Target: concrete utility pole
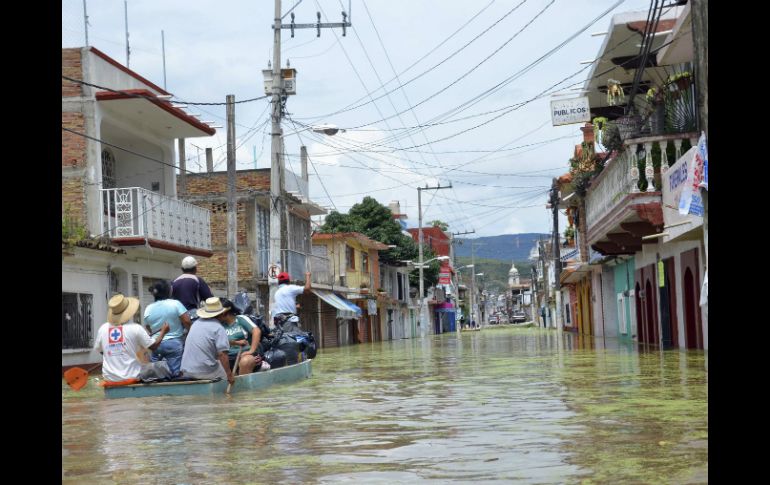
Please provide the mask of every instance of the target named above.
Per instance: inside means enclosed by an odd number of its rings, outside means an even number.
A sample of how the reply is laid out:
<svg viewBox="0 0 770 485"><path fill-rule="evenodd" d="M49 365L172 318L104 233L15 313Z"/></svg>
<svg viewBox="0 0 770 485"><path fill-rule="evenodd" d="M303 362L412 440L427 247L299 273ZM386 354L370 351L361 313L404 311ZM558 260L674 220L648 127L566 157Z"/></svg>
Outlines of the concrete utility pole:
<svg viewBox="0 0 770 485"><path fill-rule="evenodd" d="M453 245L455 242L454 236L466 235L475 233L475 228L474 230L455 233L450 233L453 236L452 243ZM460 282L458 281L456 286L457 292L458 308L461 308L459 304L459 286ZM460 326L456 321L456 331L459 332L461 330ZM453 267L456 267L456 261L452 260ZM456 256L456 251L453 251L453 256ZM458 274L458 280L459 278L459 272Z"/></svg>
<svg viewBox="0 0 770 485"><path fill-rule="evenodd" d="M701 130L705 133L708 141L708 21L708 0L691 0L691 16L694 51L695 73L699 123ZM703 218L704 244L706 266L708 270L708 190L701 190L704 214Z"/></svg>
<svg viewBox="0 0 770 485"><path fill-rule="evenodd" d="M281 29L290 29L293 38L295 29L317 29L319 38L321 28L329 28L342 27L344 36L346 27L350 27L351 23L347 19L347 13L342 11L343 23L320 23L320 12L317 13L319 21L311 24L295 24L294 19L295 15L291 12L297 4L285 15L291 14L291 23L282 25L281 0L274 0L274 34L272 70L271 161L270 194L271 198L270 217L269 264L281 264L281 254L282 238L281 229L283 225L282 218L284 212L283 189L284 171L282 133L281 125L282 113L283 83L281 72ZM272 317L274 297L277 288L276 284L269 284L269 312ZM295 278L299 278L303 275L291 275ZM270 316L269 322L273 322Z"/></svg>
<svg viewBox="0 0 770 485"><path fill-rule="evenodd" d="M167 88L166 77L166 71L165 50L165 41L164 32L165 31L161 30L162 44L162 50L163 70L164 90L168 89Z"/></svg>
<svg viewBox="0 0 770 485"><path fill-rule="evenodd" d="M209 147L205 149L206 161L207 172L209 173L213 172L213 149Z"/></svg>
<svg viewBox="0 0 770 485"><path fill-rule="evenodd" d="M185 139L179 137L178 141L179 163L179 195L181 196L186 194L186 164L185 143Z"/></svg>
<svg viewBox="0 0 770 485"><path fill-rule="evenodd" d="M423 247L422 215L421 204L421 191L426 190L435 190L452 188L451 184L447 186L426 187L418 187L418 236L419 266L419 289L420 307L419 312L421 332L421 336L425 335L426 331L424 315L424 309L425 303L423 274L424 270Z"/></svg>
<svg viewBox="0 0 770 485"><path fill-rule="evenodd" d="M560 248L560 241L558 224L559 192L557 179L554 178L551 193L551 206L553 213L553 243L554 273L555 279L554 283L555 299L555 312L556 326L558 330L563 330L563 323L561 317L561 307L560 278L561 271Z"/></svg>
<svg viewBox="0 0 770 485"><path fill-rule="evenodd" d="M274 0L274 35L272 71L271 162L270 194L271 198L270 217L269 264L279 264L281 257L281 219L283 211L282 189L283 173L281 146L281 118L282 112L281 99L282 83L280 63L281 59L281 0ZM269 314L268 321L272 323L272 314L275 293L278 287L272 283L269 287Z"/></svg>
<svg viewBox="0 0 770 485"><path fill-rule="evenodd" d="M227 271L227 296L232 299L237 291L237 214L236 191L236 167L235 144L235 95L226 95L226 102L227 134L227 153L228 197L227 201L228 227L227 244L228 248Z"/></svg>
<svg viewBox="0 0 770 485"><path fill-rule="evenodd" d="M130 57L129 36L128 28L127 11L127 0L124 0L125 25L126 43L126 67L129 68Z"/></svg>
<svg viewBox="0 0 770 485"><path fill-rule="evenodd" d="M87 6L86 4L87 0L83 0L84 21L85 37L85 44L87 48L89 46L88 33L88 23Z"/></svg>

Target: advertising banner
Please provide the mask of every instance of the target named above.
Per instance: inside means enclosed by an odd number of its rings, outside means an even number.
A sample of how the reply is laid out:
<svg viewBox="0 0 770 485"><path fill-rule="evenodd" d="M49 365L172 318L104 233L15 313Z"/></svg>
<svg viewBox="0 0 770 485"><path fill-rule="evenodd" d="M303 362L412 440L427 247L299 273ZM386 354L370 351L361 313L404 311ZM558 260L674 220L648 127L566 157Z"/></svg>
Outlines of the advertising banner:
<svg viewBox="0 0 770 485"><path fill-rule="evenodd" d="M702 199L700 193L700 185L703 180L703 174L706 151L705 140L705 134L702 134L697 148L694 146L692 162L689 163L686 182L683 188L679 203L679 214L684 215L691 214L699 216L703 216L703 210Z"/></svg>

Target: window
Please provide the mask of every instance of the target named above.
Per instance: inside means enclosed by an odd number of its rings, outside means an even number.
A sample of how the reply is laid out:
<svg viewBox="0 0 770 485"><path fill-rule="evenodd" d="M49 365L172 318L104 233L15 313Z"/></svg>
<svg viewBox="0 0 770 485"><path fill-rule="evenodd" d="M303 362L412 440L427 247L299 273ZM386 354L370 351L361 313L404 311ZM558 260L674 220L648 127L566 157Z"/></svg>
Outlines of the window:
<svg viewBox="0 0 770 485"><path fill-rule="evenodd" d="M402 302L405 298L404 297L404 278L407 276L398 272L396 275L397 276L398 294L398 300Z"/></svg>
<svg viewBox="0 0 770 485"><path fill-rule="evenodd" d="M102 188L107 189L116 188L115 169L115 160L113 154L106 147L102 152L101 158L102 164Z"/></svg>
<svg viewBox="0 0 770 485"><path fill-rule="evenodd" d="M351 269L355 270L356 269L355 262L355 251L354 247L346 246L346 263L348 268Z"/></svg>
<svg viewBox="0 0 770 485"><path fill-rule="evenodd" d="M362 270L365 274L369 272L368 254L366 252L362 252Z"/></svg>
<svg viewBox="0 0 770 485"><path fill-rule="evenodd" d="M92 326L92 304L93 296L89 294L71 293L62 293L62 325L61 329L62 343L62 349L73 349L88 348L91 346Z"/></svg>

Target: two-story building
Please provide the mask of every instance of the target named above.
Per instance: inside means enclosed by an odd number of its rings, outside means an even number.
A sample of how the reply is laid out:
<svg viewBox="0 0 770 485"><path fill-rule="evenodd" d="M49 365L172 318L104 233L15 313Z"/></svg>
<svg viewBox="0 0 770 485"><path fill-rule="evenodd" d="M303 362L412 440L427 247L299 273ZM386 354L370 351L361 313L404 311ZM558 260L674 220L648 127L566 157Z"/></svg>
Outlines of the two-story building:
<svg viewBox="0 0 770 485"><path fill-rule="evenodd" d="M694 69L690 11L691 3L666 10L652 29L647 28L646 12L630 12L613 16L605 41L597 58L617 67L603 76L595 76L593 71L605 67L594 67L586 83L592 114L618 125L622 144L610 152L600 173L591 180L577 214L586 229L579 232L594 254L562 274L562 282L586 281L576 297L584 315L589 310L590 327L580 326L581 333L606 336L660 347L707 348L707 319L701 314L699 303L705 270L702 219L700 215L679 216L678 202L688 169L693 164L699 134L697 113L698 97L693 80L698 74ZM638 76L640 89L635 105L639 114L626 113L623 106L613 106L607 98L607 75L626 89L632 89L634 78ZM647 31L654 61L644 65L632 63L639 50L626 42L631 34L643 38ZM593 128L587 123L583 135Z"/></svg>
<svg viewBox="0 0 770 485"><path fill-rule="evenodd" d="M382 340L390 340L408 338L413 338L419 335L417 328L417 316L414 310L409 307L410 294L409 279L409 268L407 263L395 263L387 264L380 261L380 282L377 295L378 308L382 329Z"/></svg>
<svg viewBox="0 0 770 485"><path fill-rule="evenodd" d="M216 130L170 104L168 92L93 47L62 49L62 75L69 79L62 79L62 217L63 239L77 233L77 241L64 247L62 253L62 367L100 362L102 357L91 349L96 330L107 319L107 300L116 292L139 298L143 308L154 300L146 288L159 279L173 280L180 272L181 260L187 255L196 255L201 262L211 255L210 211L179 200L176 189L175 139L211 136Z"/></svg>
<svg viewBox="0 0 770 485"><path fill-rule="evenodd" d="M324 321L323 333L331 338L335 334L339 345L368 342L381 341L388 330L383 328L382 319L378 316L377 291L380 287L380 278L379 251L388 249L387 245L371 239L361 233L347 232L345 233L317 233L312 236L313 255L329 260L330 276L336 297L350 300L360 311L357 321L347 318L334 321Z"/></svg>

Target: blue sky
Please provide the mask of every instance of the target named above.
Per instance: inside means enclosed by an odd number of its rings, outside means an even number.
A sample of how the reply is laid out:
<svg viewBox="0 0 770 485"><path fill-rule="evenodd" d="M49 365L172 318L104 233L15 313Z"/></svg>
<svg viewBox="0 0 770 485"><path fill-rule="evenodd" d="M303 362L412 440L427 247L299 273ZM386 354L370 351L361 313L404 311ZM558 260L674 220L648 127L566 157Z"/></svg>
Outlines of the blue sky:
<svg viewBox="0 0 770 485"><path fill-rule="evenodd" d="M285 120L287 168L299 174L299 145L304 143L309 150L311 198L324 206L344 211L368 194L385 204L398 199L412 226L417 224L417 185L453 184L451 189L423 193L424 220L443 219L453 232L476 230L476 236L526 232L548 232L552 223L545 205L551 178L565 172L574 146L583 140L578 125L551 127L548 96L509 111L502 108L531 99L550 86L586 66L579 61L594 59L604 37L589 34L606 30L612 14L649 8L649 1L627 0L584 32L530 70L520 71L568 38L617 2L612 0L481 0L474 2L447 0L352 0L351 27L344 38L340 30L324 29L318 39L315 30L298 30L293 39L283 30L282 59L298 70L297 93L286 102L292 120ZM262 72L272 56L273 1L128 0L130 67L162 87L161 29L165 32L167 90L184 101L222 102L229 93L240 100L264 95ZM270 143L267 100L237 106L238 168L256 167L269 168ZM87 2L89 43L125 65L124 0L92 0ZM62 1L62 47L84 46L83 0ZM302 0L294 11L297 23L313 23L319 10L324 21L339 22L348 0ZM225 129L218 129L215 137L189 140L200 148L215 147L216 170L224 170ZM224 127L224 106L187 109ZM349 130L332 137L315 134L303 127L327 122ZM463 104L516 74L515 79L468 107ZM562 85L570 85L586 79L587 69ZM283 13L296 2L284 0ZM188 156L199 150L188 144ZM201 149L201 166L205 171L205 157Z"/></svg>

